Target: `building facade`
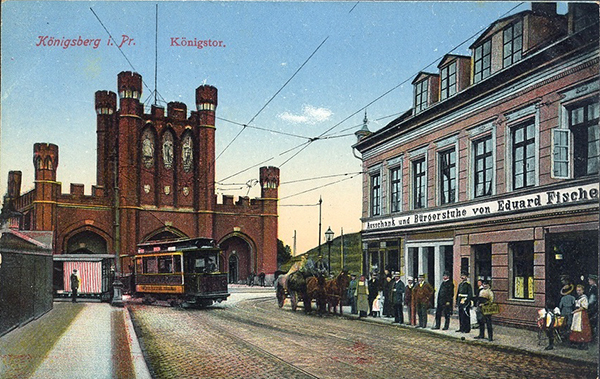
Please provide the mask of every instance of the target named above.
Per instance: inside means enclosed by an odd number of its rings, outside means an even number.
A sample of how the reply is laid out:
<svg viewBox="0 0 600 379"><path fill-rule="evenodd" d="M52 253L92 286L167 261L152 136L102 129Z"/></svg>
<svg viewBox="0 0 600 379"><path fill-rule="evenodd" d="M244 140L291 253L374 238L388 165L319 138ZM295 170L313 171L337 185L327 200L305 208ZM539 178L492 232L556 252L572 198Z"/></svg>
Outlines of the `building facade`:
<svg viewBox="0 0 600 379"><path fill-rule="evenodd" d="M69 193L62 193L61 183L55 180L59 161L58 145L45 143L34 144L35 189L21 194L21 171L9 171L7 193L4 200L4 209L19 212L18 226L21 230L54 231L55 289L66 288L66 277L72 267L93 271L99 280L109 282L114 271L128 273L138 244L158 240L203 237L215 239L223 249L219 270L229 273L230 283L244 280L252 273L264 272L269 279L277 268L278 201L279 169L275 167L260 167L261 198L254 199L224 195L220 203L215 192L215 115L217 104L217 88L205 84L196 89L196 110L188 117L187 105L179 102L169 102L166 109L153 105L149 114L140 101L142 91L142 78L138 73L122 72L118 76L118 94L108 91L99 91L94 95L97 118L97 184L92 186L91 195L85 195L83 184L71 184ZM106 292L98 287L90 291L95 293Z"/></svg>
<svg viewBox="0 0 600 379"><path fill-rule="evenodd" d="M534 325L538 310L547 305L556 306L560 297L561 279L568 276L573 283L587 282L588 274L597 274L598 252L599 82L599 57L598 4L570 4L566 15L557 14L555 3L532 3L532 9L495 21L470 47L471 56L447 54L438 65L439 72L420 72L413 81L414 107L373 134L365 126L357 134L358 142L352 147L362 153L363 169L362 231L365 268L388 267L407 276L425 275L432 286L440 285L443 271L449 271L456 282L462 270L468 272L472 283L481 278L490 279L501 311L494 318L506 324Z"/></svg>

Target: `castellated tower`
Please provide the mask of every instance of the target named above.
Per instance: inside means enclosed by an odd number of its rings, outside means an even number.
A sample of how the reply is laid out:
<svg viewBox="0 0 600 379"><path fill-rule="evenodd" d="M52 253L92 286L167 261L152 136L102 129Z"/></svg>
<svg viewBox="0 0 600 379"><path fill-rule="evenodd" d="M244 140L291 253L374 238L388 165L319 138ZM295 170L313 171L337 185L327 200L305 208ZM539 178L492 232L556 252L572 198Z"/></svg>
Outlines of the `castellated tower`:
<svg viewBox="0 0 600 379"><path fill-rule="evenodd" d="M278 226L278 189L280 181L280 168L272 166L260 167L260 173L261 195L263 203L263 225L262 229L264 245L264 250L262 255L260 264L265 272L274 272L277 268L277 248Z"/></svg>
<svg viewBox="0 0 600 379"><path fill-rule="evenodd" d="M116 135L117 131L116 114L116 110L117 102L115 93L110 91L97 91L95 94L95 105L97 116L97 185L106 189L111 194L114 186L114 178L113 176L116 157Z"/></svg>
<svg viewBox="0 0 600 379"><path fill-rule="evenodd" d="M214 195L215 191L215 116L218 99L217 88L209 85L201 85L196 90L196 99L198 138L197 144L199 155L199 161L197 165L199 171L198 174L199 181L198 201L200 209L214 209L215 203L215 199Z"/></svg>
<svg viewBox="0 0 600 379"><path fill-rule="evenodd" d="M58 164L58 145L47 143L36 143L33 150L34 154L33 161L35 173L35 192L34 211L37 216L32 226L32 230L52 230L52 225L56 212L56 200L60 193L60 185L56 180L56 175Z"/></svg>
<svg viewBox="0 0 600 379"><path fill-rule="evenodd" d="M271 200L277 200L278 196L278 188L279 184L280 172L279 168L271 166L260 167L260 170L261 198Z"/></svg>

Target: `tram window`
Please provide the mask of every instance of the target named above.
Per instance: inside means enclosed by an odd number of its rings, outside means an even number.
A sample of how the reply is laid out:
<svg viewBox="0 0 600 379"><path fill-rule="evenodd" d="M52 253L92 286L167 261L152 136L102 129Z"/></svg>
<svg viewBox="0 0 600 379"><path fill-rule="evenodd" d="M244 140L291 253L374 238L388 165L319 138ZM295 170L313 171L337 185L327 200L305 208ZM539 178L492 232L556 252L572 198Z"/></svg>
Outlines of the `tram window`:
<svg viewBox="0 0 600 379"><path fill-rule="evenodd" d="M158 272L161 273L172 273L173 271L173 263L172 256L162 256L158 257Z"/></svg>
<svg viewBox="0 0 600 379"><path fill-rule="evenodd" d="M158 269L156 257L144 257L143 260L143 272L146 273L157 273Z"/></svg>
<svg viewBox="0 0 600 379"><path fill-rule="evenodd" d="M136 261L136 272L137 274L141 274L143 271L142 258L137 258Z"/></svg>
<svg viewBox="0 0 600 379"><path fill-rule="evenodd" d="M206 263L204 259L202 258L196 258L195 261L194 270L196 273L200 273L204 271Z"/></svg>
<svg viewBox="0 0 600 379"><path fill-rule="evenodd" d="M182 267L181 263L182 257L179 255L174 255L173 258L173 272L179 273L182 272Z"/></svg>
<svg viewBox="0 0 600 379"><path fill-rule="evenodd" d="M214 272L217 270L216 265L214 262L213 258L209 257L208 259L207 257L207 263L206 272Z"/></svg>

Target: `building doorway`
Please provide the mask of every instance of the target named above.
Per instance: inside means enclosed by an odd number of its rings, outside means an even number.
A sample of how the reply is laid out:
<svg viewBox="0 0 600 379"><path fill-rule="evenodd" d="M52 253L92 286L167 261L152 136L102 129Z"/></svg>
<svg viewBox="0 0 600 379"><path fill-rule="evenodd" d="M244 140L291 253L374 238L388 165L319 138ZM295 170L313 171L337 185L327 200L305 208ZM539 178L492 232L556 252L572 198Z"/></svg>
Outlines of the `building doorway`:
<svg viewBox="0 0 600 379"><path fill-rule="evenodd" d="M242 281L246 281L250 274L251 273L256 273L256 258L255 253L250 244L246 239L238 235L234 235L224 239L220 244L224 255L222 262L223 265L219 267L221 271L225 271L227 267L222 267L228 264L229 278L231 283L236 283ZM231 260L233 256L235 256L235 260ZM231 269L235 267L235 271Z"/></svg>
<svg viewBox="0 0 600 379"><path fill-rule="evenodd" d="M238 258L236 252L237 251L232 251L232 252L229 258L228 267L229 279L229 283L237 283L238 281Z"/></svg>
<svg viewBox="0 0 600 379"><path fill-rule="evenodd" d="M561 277L566 276L574 285L583 284L587 286L588 275L593 274L597 275L598 259L598 231L582 231L578 232L560 233L547 235L546 242L546 301L548 305L557 306L560 300L560 289L562 288Z"/></svg>
<svg viewBox="0 0 600 379"><path fill-rule="evenodd" d="M475 280L491 280L492 276L491 248L491 244L484 244L480 245L473 245L474 257L475 261L474 270L475 270L474 275Z"/></svg>

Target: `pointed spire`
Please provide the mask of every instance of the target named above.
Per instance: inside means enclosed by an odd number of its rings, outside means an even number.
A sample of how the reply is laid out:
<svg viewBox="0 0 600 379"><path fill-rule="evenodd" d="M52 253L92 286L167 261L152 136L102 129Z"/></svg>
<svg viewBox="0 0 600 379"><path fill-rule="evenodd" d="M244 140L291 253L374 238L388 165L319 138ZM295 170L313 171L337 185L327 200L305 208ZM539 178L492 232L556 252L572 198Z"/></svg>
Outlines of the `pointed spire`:
<svg viewBox="0 0 600 379"><path fill-rule="evenodd" d="M355 131L356 138L357 136L357 141L359 141L364 138L368 136L373 133L368 129L368 122L367 111L365 108L365 116L364 116L362 128L356 132Z"/></svg>

